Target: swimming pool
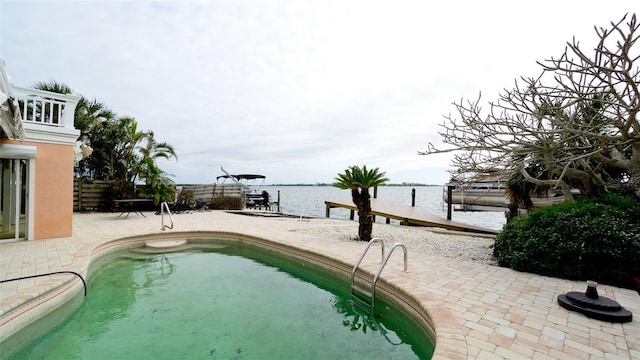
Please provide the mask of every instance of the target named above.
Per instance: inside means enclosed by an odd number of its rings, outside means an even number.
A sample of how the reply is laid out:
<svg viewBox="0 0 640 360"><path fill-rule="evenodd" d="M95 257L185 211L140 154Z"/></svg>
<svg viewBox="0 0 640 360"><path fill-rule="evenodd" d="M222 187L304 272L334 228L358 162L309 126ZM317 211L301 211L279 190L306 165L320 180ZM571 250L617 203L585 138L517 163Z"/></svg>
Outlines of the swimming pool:
<svg viewBox="0 0 640 360"><path fill-rule="evenodd" d="M189 251L169 254L148 254L137 249L114 253L92 265L89 286L89 296L71 316L47 335L16 354L15 358L33 358L43 354L55 358L117 358L134 356L138 358L276 358L430 358L434 346L419 326L388 305L381 302L377 308L381 318L373 318L351 306L348 300L349 286L347 282L327 275L298 261L291 261L251 247L223 243L208 245L213 241L203 241ZM176 344L176 348L168 349L168 343Z"/></svg>

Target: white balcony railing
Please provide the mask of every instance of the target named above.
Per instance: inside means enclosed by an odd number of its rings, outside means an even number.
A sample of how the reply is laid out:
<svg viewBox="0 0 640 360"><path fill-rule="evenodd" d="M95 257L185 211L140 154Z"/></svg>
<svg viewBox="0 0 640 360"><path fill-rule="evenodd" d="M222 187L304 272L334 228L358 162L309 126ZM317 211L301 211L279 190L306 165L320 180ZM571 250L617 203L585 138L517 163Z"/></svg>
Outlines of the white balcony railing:
<svg viewBox="0 0 640 360"><path fill-rule="evenodd" d="M81 97L77 95L68 95L16 86L11 87L14 97L18 103L22 121L24 125L28 126L32 124L74 130L74 115L75 109Z"/></svg>

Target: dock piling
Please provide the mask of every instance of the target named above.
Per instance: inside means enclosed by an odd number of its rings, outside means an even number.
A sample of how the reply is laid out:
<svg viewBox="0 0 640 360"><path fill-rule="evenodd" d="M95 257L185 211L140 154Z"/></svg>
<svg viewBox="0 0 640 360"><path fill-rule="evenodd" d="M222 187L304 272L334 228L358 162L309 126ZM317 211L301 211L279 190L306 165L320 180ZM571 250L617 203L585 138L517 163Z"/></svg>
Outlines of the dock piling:
<svg viewBox="0 0 640 360"><path fill-rule="evenodd" d="M415 207L415 198L416 192L415 188L412 188L411 195L412 203L411 201L411 206L414 207Z"/></svg>
<svg viewBox="0 0 640 360"><path fill-rule="evenodd" d="M447 188L447 220L451 220L452 218L452 195L453 187L452 185L448 185Z"/></svg>

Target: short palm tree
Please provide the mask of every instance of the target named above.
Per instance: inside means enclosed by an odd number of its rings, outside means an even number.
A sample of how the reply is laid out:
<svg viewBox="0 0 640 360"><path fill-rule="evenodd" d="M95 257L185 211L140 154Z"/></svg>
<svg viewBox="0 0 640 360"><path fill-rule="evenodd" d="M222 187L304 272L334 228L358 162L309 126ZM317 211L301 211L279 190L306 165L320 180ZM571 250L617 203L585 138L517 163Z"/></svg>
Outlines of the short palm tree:
<svg viewBox="0 0 640 360"><path fill-rule="evenodd" d="M371 208L369 188L381 185L389 181L385 176L385 172L380 172L378 167L370 170L365 166L361 167L357 166L351 166L335 178L336 182L331 185L341 189L351 189L352 199L358 210L359 222L358 236L360 240L365 241L371 240L373 221L371 213Z"/></svg>

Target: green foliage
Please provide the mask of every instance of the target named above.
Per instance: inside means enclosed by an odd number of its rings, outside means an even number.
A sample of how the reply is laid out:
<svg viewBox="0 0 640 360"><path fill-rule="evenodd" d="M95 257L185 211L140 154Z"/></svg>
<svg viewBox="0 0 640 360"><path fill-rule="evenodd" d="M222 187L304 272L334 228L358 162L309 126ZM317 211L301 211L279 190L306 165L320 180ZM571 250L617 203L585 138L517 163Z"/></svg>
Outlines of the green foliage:
<svg viewBox="0 0 640 360"><path fill-rule="evenodd" d="M120 181L114 181L110 183L109 187L106 192L108 200L113 201L111 200L125 199L138 198L137 190L133 183L131 183Z"/></svg>
<svg viewBox="0 0 640 360"><path fill-rule="evenodd" d="M385 177L385 173L379 171L379 168L369 169L368 170L365 164L362 168L358 166L351 166L346 169L344 173L340 174L335 178L336 182L331 185L341 189L354 189L361 188L366 189L384 184L390 180Z"/></svg>
<svg viewBox="0 0 640 360"><path fill-rule="evenodd" d="M217 196L212 199L209 207L213 210L239 210L243 209L244 205L243 199L241 197L223 196Z"/></svg>
<svg viewBox="0 0 640 360"><path fill-rule="evenodd" d="M138 164L136 171L140 178L144 180L146 185L144 193L141 193L144 197L153 199L156 206L161 202L174 200L176 191L174 182L168 177L169 175L159 168L151 158L143 158Z"/></svg>
<svg viewBox="0 0 640 360"><path fill-rule="evenodd" d="M54 81L44 82L46 81L41 81L33 84L32 87L36 89L57 93L62 94L72 94L73 90L66 84Z"/></svg>
<svg viewBox="0 0 640 360"><path fill-rule="evenodd" d="M165 201L170 201L174 199L176 190L173 183L164 183L160 182L145 186L141 189L140 193L141 197L149 199L153 199L154 205L157 205Z"/></svg>
<svg viewBox="0 0 640 360"><path fill-rule="evenodd" d="M530 272L542 275L579 280L592 280L603 283L633 288L632 277L640 275L640 199L611 194L597 198L583 198L571 203L564 203L533 211L529 215L515 218L496 238L494 250L494 254L500 265L520 271Z"/></svg>
<svg viewBox="0 0 640 360"><path fill-rule="evenodd" d="M358 210L359 224L358 236L360 240L365 241L371 240L373 221L371 214L371 210L369 188L381 185L389 181L384 172L380 172L379 168L369 169L365 166L361 167L357 166L351 166L335 178L336 182L332 186L342 189L351 189L352 199Z"/></svg>
<svg viewBox="0 0 640 360"><path fill-rule="evenodd" d="M192 209L194 208L196 204L196 200L194 191L182 189L178 197L176 205L182 207L180 208L188 209Z"/></svg>
<svg viewBox="0 0 640 360"><path fill-rule="evenodd" d="M102 103L94 99L90 101L82 96L74 112L74 126L81 132L79 140L91 147L93 151L90 156L79 161L75 169L75 176L91 180L113 180L118 184L109 195L115 199L136 197L140 195L151 198L156 202L173 200L174 192L173 181L168 178L166 173L159 168L156 162L158 158L169 159L173 157L177 160L177 156L173 147L165 142L156 141L153 130L143 131L138 128L138 122L132 117L119 117ZM65 94L73 93L71 88L64 84L53 81L35 83L34 87L42 90ZM136 194L132 190L139 180L143 180L146 186L144 193Z"/></svg>
<svg viewBox="0 0 640 360"><path fill-rule="evenodd" d="M535 195L542 196L546 195L550 186L546 185L538 185L529 181L518 171L507 180L507 190L508 196L512 202L522 208L529 209L533 208L533 202L530 195ZM552 174L545 170L544 165L540 163L527 166L527 172L537 178L551 178Z"/></svg>

